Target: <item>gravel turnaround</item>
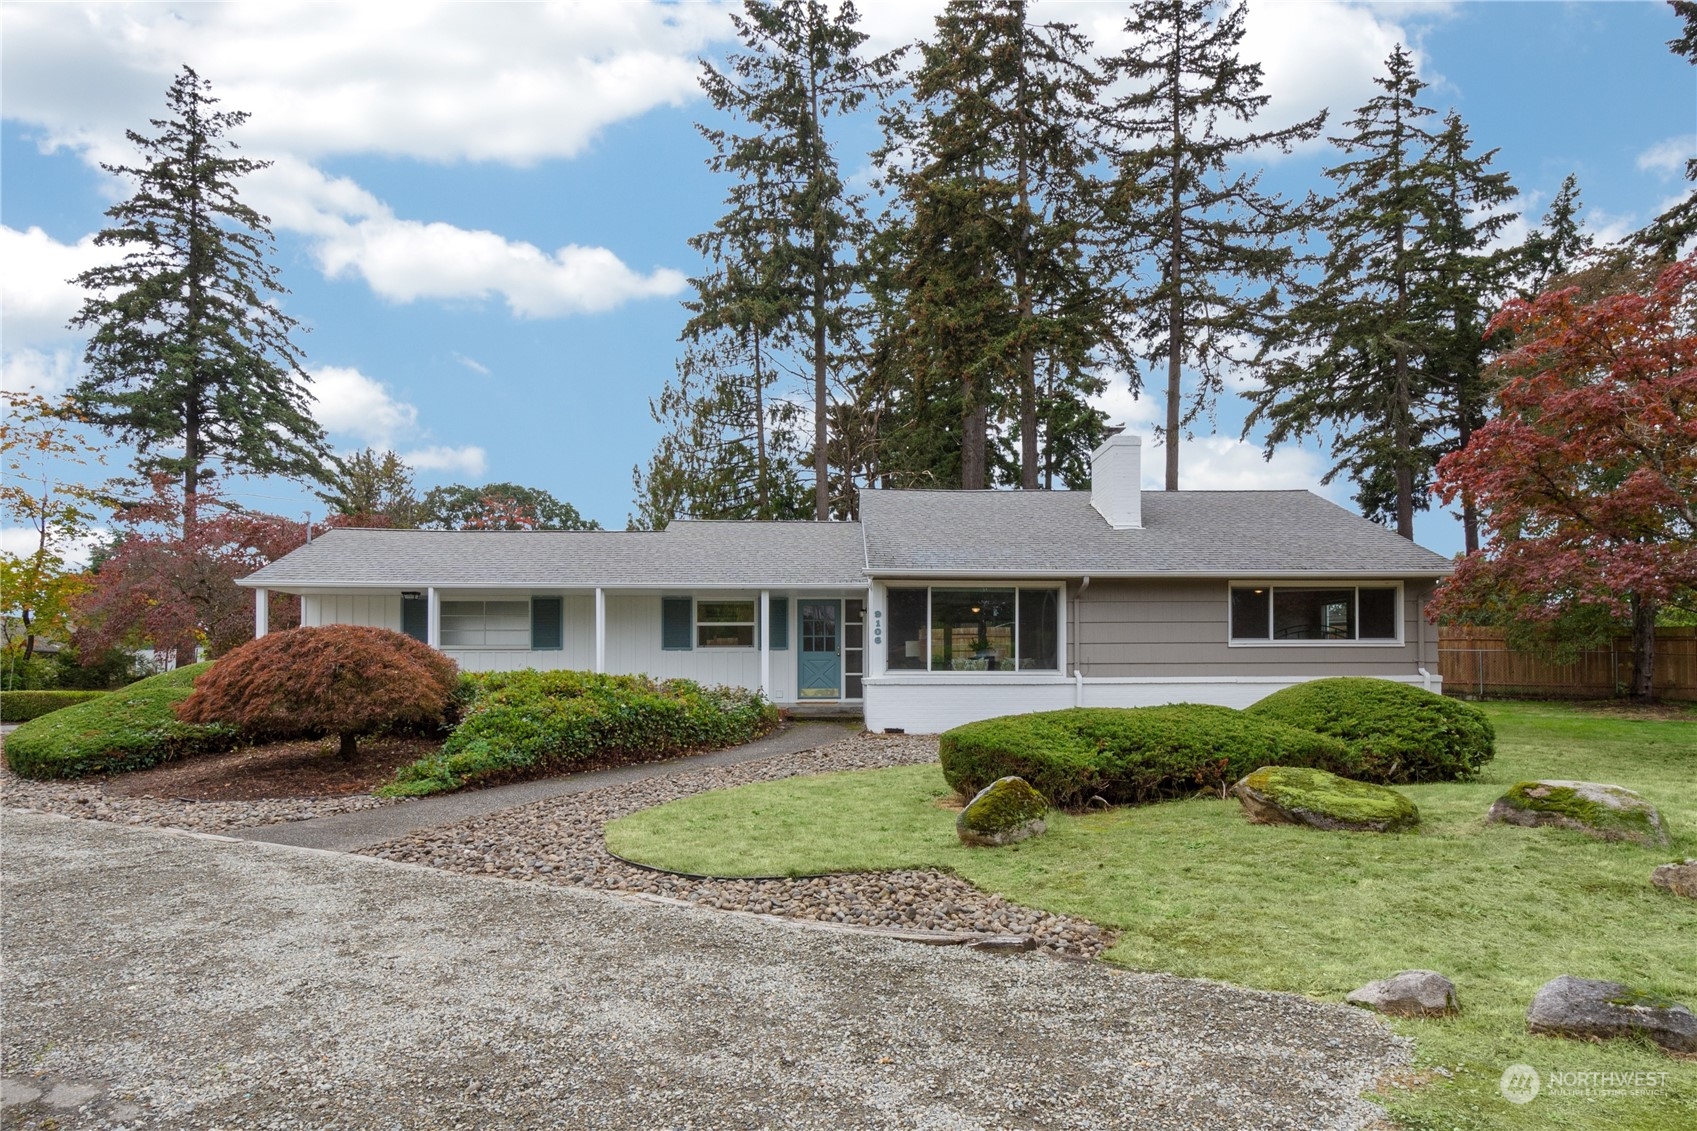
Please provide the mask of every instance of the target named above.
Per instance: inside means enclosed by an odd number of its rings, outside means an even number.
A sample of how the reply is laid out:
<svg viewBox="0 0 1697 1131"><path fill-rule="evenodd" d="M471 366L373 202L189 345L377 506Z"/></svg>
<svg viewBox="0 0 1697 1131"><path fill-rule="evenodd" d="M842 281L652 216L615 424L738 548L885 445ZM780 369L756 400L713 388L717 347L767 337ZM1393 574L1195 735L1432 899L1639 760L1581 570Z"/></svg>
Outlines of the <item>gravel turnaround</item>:
<svg viewBox="0 0 1697 1131"><path fill-rule="evenodd" d="M607 821L702 791L806 774L935 762L938 742L934 736L886 736L861 733L815 749L662 777L651 777L498 811L449 825L427 829L358 851L383 858L458 872L682 899L706 907L876 928L1025 936L1044 951L1075 957L1096 957L1113 938L1091 922L1013 904L951 875L928 869L767 880L701 879L658 872L626 863L608 853L602 832Z"/></svg>
<svg viewBox="0 0 1697 1131"><path fill-rule="evenodd" d="M1379 1113L1357 1096L1376 1075L1408 1061L1407 1046L1363 1010L1032 955L991 955L714 914L534 883L490 882L364 858L43 815L5 814L4 1075L8 1125L36 1128L751 1128L1361 1128Z"/></svg>

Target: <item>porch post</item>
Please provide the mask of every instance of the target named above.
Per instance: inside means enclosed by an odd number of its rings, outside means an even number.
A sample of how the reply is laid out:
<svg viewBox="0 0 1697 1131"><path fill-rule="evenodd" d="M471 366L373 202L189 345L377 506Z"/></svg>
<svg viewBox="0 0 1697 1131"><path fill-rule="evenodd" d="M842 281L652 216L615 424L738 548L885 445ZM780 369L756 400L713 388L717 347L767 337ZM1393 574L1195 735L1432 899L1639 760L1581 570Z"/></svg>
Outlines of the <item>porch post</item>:
<svg viewBox="0 0 1697 1131"><path fill-rule="evenodd" d="M761 692L768 702L772 699L771 686L770 613L770 590L761 590L759 604L758 628L760 647L760 674Z"/></svg>
<svg viewBox="0 0 1697 1131"><path fill-rule="evenodd" d="M428 587L427 592L427 644L434 648L440 648L440 603L438 591L435 587Z"/></svg>
<svg viewBox="0 0 1697 1131"><path fill-rule="evenodd" d="M255 638L261 638L267 634L269 621L268 612L268 590L263 588L255 589Z"/></svg>
<svg viewBox="0 0 1697 1131"><path fill-rule="evenodd" d="M604 589L598 586L595 590L595 638L594 669L595 673L604 673L606 669L606 606Z"/></svg>

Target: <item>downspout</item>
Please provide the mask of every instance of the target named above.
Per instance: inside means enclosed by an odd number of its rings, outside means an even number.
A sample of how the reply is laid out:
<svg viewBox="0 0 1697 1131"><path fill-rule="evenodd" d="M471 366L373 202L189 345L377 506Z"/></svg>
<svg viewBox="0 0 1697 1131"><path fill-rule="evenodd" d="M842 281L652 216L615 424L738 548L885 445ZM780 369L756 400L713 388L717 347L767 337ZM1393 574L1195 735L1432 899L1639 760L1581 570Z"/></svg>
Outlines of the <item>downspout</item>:
<svg viewBox="0 0 1697 1131"><path fill-rule="evenodd" d="M1417 672L1422 678L1422 688L1430 692L1432 675L1424 665L1424 602L1417 597L1416 602Z"/></svg>
<svg viewBox="0 0 1697 1131"><path fill-rule="evenodd" d="M1081 584L1073 604L1073 630L1070 641L1075 656L1074 673L1075 695L1075 707L1082 707L1084 695L1084 677L1080 660L1081 654L1081 642L1078 635L1081 618L1080 610L1083 598L1091 583L1090 575L1083 575L1081 579Z"/></svg>

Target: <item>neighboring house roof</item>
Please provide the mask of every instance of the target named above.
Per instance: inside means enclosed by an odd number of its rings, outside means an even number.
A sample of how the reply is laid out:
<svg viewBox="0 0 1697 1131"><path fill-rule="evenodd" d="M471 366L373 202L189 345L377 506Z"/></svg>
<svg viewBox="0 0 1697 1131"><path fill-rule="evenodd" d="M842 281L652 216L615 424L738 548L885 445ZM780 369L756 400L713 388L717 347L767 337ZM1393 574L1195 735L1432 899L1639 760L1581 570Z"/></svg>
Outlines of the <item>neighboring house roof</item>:
<svg viewBox="0 0 1697 1131"><path fill-rule="evenodd" d="M1141 528L1115 530L1090 506L1090 492L862 491L860 523L678 521L662 532L526 532L335 529L242 580L245 586L283 588L587 588L738 587L743 589L863 586L869 576L1227 576L1248 578L1319 574L1433 577L1449 573L1450 561L1305 490L1143 492Z"/></svg>
<svg viewBox="0 0 1697 1131"><path fill-rule="evenodd" d="M1309 573L1439 576L1451 571L1450 561L1308 491L1143 491L1141 528L1114 530L1091 505L1089 491L862 491L860 516L866 533L867 567L872 576L1005 574L1012 575L1209 575L1259 577Z"/></svg>
<svg viewBox="0 0 1697 1131"><path fill-rule="evenodd" d="M554 588L722 585L749 588L865 585L863 541L858 523L679 521L663 532L595 531L437 531L347 528L333 529L241 581L253 587L343 587Z"/></svg>

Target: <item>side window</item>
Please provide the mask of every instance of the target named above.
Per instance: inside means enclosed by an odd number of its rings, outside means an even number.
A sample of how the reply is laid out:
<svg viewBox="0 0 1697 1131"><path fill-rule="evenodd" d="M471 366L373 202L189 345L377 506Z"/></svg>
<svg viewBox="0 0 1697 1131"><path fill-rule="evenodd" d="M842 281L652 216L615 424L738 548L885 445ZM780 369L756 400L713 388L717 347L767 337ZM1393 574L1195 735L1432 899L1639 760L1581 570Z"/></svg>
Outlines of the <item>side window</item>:
<svg viewBox="0 0 1697 1131"><path fill-rule="evenodd" d="M557 651L563 649L563 598L538 596L531 599L531 650Z"/></svg>
<svg viewBox="0 0 1697 1131"><path fill-rule="evenodd" d="M769 617L769 629L771 637L770 650L787 650L789 646L789 623L790 599L786 598L771 598Z"/></svg>
<svg viewBox="0 0 1697 1131"><path fill-rule="evenodd" d="M694 633L694 603L691 597L667 597L662 599L662 649L667 650L692 650Z"/></svg>
<svg viewBox="0 0 1697 1131"><path fill-rule="evenodd" d="M422 594L402 593L402 632L420 642L428 642L428 598Z"/></svg>

